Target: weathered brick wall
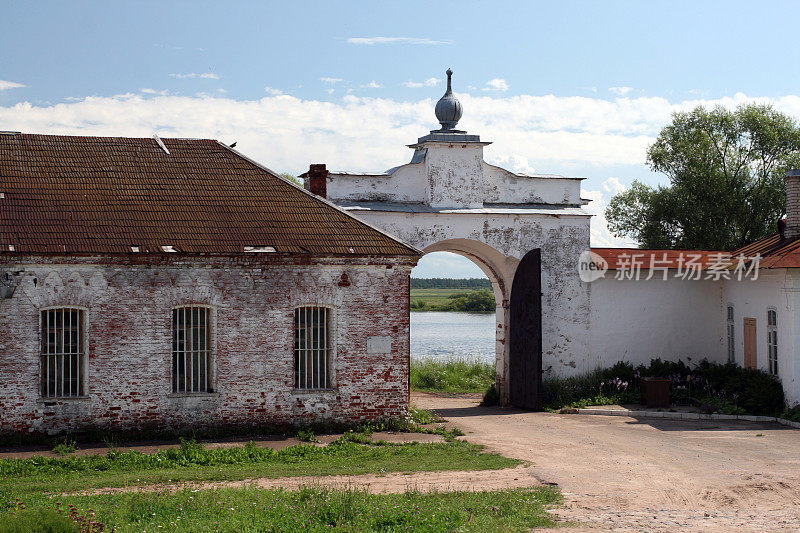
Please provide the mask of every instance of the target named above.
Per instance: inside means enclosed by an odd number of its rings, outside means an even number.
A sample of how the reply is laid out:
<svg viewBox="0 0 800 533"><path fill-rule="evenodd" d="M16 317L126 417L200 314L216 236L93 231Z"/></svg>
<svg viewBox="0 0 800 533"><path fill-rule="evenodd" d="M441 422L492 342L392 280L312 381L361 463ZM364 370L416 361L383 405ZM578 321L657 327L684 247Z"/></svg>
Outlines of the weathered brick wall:
<svg viewBox="0 0 800 533"><path fill-rule="evenodd" d="M402 415L408 408L409 345L408 278L413 265L405 258L322 259L313 261L271 257L214 258L136 257L120 258L63 258L21 257L3 265L19 284L11 299L0 299L0 433L61 431L95 427L120 429L231 426L361 420ZM40 347L39 309L62 304L87 308L88 348L87 393L85 399L40 399ZM213 306L215 390L214 394L172 395L171 311L174 306L197 303ZM293 318L296 305L333 305L335 323L334 390L302 393L293 389ZM391 353L368 353L384 350L390 340Z"/></svg>

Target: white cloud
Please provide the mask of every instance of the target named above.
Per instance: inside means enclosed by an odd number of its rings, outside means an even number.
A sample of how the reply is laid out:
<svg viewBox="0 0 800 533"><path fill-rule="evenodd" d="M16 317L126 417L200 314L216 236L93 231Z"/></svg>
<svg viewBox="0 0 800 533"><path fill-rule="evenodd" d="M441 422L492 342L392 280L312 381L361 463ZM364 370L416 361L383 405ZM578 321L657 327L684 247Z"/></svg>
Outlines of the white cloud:
<svg viewBox="0 0 800 533"><path fill-rule="evenodd" d="M237 100L224 95L179 96L158 92L84 97L49 106L24 102L0 108L0 123L6 129L44 133L91 135L150 136L155 129L167 136L226 138L236 136L243 151L269 167L304 172L309 162L326 162L330 168L357 171L373 171L393 167L410 159L410 151L404 146L437 125L433 111L435 99L427 98L409 101L348 95L334 101L307 100L288 95L268 94L257 100ZM647 148L674 112L691 109L697 105L734 107L742 102L771 102L781 111L800 118L800 96L787 96L775 99L749 97L742 94L715 100L688 100L672 104L664 98L644 97L609 100L598 98L519 95L507 97L482 95L458 94L465 111L459 127L494 143L486 148L486 159L528 174L533 168L545 174L555 166L595 166L599 174L590 173L593 179L603 178L603 167L627 165L643 166Z"/></svg>
<svg viewBox="0 0 800 533"><path fill-rule="evenodd" d="M619 87L610 87L609 90L610 92L619 96L625 96L632 92L633 88L625 86L621 86Z"/></svg>
<svg viewBox="0 0 800 533"><path fill-rule="evenodd" d="M179 73L173 73L168 76L179 79L193 79L197 78L202 79L212 79L216 80L220 79L219 75L211 72L206 73L187 73L183 74Z"/></svg>
<svg viewBox="0 0 800 533"><path fill-rule="evenodd" d="M378 36L363 38L365 37L348 38L347 42L351 44L364 45L389 44L401 44L424 45L438 45L451 44L451 42L426 38L402 37L390 37Z"/></svg>
<svg viewBox="0 0 800 533"><path fill-rule="evenodd" d="M482 90L486 91L491 90L504 91L508 91L509 87L506 80L498 78L494 78L489 81L486 84L487 87Z"/></svg>
<svg viewBox="0 0 800 533"><path fill-rule="evenodd" d="M283 94L283 91L267 86L264 89L266 93L272 96L275 96Z"/></svg>
<svg viewBox="0 0 800 533"><path fill-rule="evenodd" d="M589 213L593 215L591 223L590 236L590 245L593 247L629 247L637 245L633 241L615 237L608 229L607 220L605 216L605 211L612 196L618 193L625 191L626 187L616 177L611 177L602 182L600 190L588 190L582 189L581 194L582 198L592 200L585 208Z"/></svg>
<svg viewBox="0 0 800 533"><path fill-rule="evenodd" d="M144 94L159 95L164 96L168 94L168 91L166 90L157 91L157 90L150 88L141 88L140 91ZM79 99L74 99L77 100L81 100Z"/></svg>
<svg viewBox="0 0 800 533"><path fill-rule="evenodd" d="M486 277L485 273L471 260L457 254L449 252L434 252L423 256L412 271L412 277L419 278L446 277L463 278L482 278Z"/></svg>
<svg viewBox="0 0 800 533"><path fill-rule="evenodd" d="M338 83L343 81L344 80L340 78L330 77L320 77L319 80L325 83L330 83L328 84L334 85Z"/></svg>
<svg viewBox="0 0 800 533"><path fill-rule="evenodd" d="M376 88L380 88L384 87L380 84L379 84L374 80L373 80L367 84L359 86L362 88L372 88L372 89Z"/></svg>
<svg viewBox="0 0 800 533"><path fill-rule="evenodd" d="M7 90L16 88L20 88L27 87L23 84L22 84L14 82L2 80L0 80L0 91L5 90Z"/></svg>
<svg viewBox="0 0 800 533"><path fill-rule="evenodd" d="M411 88L432 87L437 85L442 81L438 78L432 77L427 79L422 82L415 82L410 80L404 83L405 86Z"/></svg>

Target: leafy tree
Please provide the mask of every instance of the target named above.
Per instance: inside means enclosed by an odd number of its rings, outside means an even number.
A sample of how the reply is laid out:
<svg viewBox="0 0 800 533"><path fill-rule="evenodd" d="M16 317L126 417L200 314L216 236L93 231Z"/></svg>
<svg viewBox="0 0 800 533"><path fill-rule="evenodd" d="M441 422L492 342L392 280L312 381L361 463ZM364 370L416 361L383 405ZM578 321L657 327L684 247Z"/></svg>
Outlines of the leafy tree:
<svg viewBox="0 0 800 533"><path fill-rule="evenodd" d="M712 249L731 250L775 232L777 219L783 214L785 204L783 175L788 168L796 168L800 162L800 129L793 119L767 105L747 104L733 110L717 107L710 111L700 106L689 112L675 113L671 124L664 127L647 154L647 165L655 171L666 174L670 182L669 186L650 187L636 180L629 189L613 197L606 212L609 227L614 235L632 237L644 248Z"/></svg>
<svg viewBox="0 0 800 533"><path fill-rule="evenodd" d="M284 173L280 173L280 176L287 180L292 182L302 187L304 186L304 183L302 179L297 177L292 174L287 172L282 172Z"/></svg>

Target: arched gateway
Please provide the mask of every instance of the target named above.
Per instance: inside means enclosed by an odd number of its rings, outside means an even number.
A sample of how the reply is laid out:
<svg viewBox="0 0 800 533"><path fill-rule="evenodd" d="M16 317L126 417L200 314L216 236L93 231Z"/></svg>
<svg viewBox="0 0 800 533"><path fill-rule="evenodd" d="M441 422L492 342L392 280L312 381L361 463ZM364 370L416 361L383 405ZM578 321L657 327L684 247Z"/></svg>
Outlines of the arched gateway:
<svg viewBox="0 0 800 533"><path fill-rule="evenodd" d="M479 136L454 129L463 110L451 90L451 73L449 69L447 91L436 105L436 116L442 126L408 146L414 150L411 162L374 175L327 171L324 165L313 165L305 176L307 187L367 222L428 253L440 251L454 252L473 260L491 280L496 300L496 362L497 384L501 402L528 408L539 408L539 383L542 371L563 374L587 369L589 306L587 286L580 281L577 269L579 254L589 248L589 216L582 207L588 202L580 198L580 179L551 175L522 176L483 161L483 147L491 143L481 141ZM527 260L521 269L520 260L533 250L539 250L534 265ZM536 313L537 297L532 293L541 287L541 308ZM537 352L536 333L540 335L541 357ZM538 272L540 258L541 281L530 279Z"/></svg>

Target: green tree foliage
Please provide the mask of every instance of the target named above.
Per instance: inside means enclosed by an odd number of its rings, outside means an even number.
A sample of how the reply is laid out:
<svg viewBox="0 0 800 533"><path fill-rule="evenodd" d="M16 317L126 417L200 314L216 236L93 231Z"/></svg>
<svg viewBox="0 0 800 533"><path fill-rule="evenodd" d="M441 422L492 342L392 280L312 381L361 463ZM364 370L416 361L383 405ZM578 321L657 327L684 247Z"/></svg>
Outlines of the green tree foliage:
<svg viewBox="0 0 800 533"><path fill-rule="evenodd" d="M483 313L494 312L496 308L496 304L494 294L491 289L481 289L468 292L449 295L447 301L441 304L430 304L423 300L411 300L411 310L416 311L454 311L478 313Z"/></svg>
<svg viewBox="0 0 800 533"><path fill-rule="evenodd" d="M285 179L294 183L302 187L304 186L304 183L302 179L293 175L293 174L287 172L283 172L285 173L278 174Z"/></svg>
<svg viewBox="0 0 800 533"><path fill-rule="evenodd" d="M411 289L491 289L491 282L486 278L453 279L449 278L411 278Z"/></svg>
<svg viewBox="0 0 800 533"><path fill-rule="evenodd" d="M776 223L784 209L784 175L786 170L800 165L800 129L793 119L767 105L747 104L733 110L717 107L710 111L700 106L689 112L675 113L671 124L663 128L654 144L648 150L647 163L651 169L667 175L671 185L652 188L636 180L628 190L613 197L606 211L609 227L617 237L632 237L644 248L710 249L731 250L776 232Z"/></svg>

